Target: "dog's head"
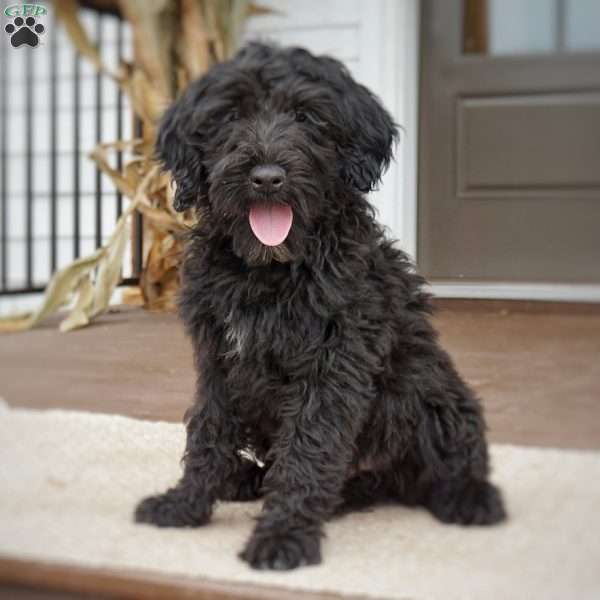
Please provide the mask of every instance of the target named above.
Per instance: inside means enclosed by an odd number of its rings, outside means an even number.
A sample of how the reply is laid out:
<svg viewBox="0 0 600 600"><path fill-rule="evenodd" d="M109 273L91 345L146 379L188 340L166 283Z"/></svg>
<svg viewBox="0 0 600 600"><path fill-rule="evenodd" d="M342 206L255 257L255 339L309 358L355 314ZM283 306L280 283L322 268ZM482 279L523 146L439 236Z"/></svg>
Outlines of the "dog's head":
<svg viewBox="0 0 600 600"><path fill-rule="evenodd" d="M176 182L175 208L180 211L194 206L215 217L210 223L231 239L233 250L249 264L260 264L273 260L286 261L301 256L307 238L338 214L350 191L367 192L373 189L390 162L397 131L392 119L379 102L365 87L355 82L341 63L329 57L316 57L304 50L253 43L244 48L230 61L216 65L206 75L191 85L164 115L159 131L157 148L159 157L166 168L170 169Z"/></svg>

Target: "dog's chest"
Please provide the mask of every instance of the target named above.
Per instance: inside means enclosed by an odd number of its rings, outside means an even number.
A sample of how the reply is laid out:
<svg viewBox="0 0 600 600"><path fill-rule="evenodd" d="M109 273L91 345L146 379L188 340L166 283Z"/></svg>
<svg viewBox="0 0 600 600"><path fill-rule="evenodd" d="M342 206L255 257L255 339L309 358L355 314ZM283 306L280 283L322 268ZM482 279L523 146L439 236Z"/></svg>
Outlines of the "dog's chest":
<svg viewBox="0 0 600 600"><path fill-rule="evenodd" d="M240 357L245 354L249 346L249 342L251 341L254 323L252 319L242 314L236 313L232 311L225 318L224 336L227 348L225 354L229 357Z"/></svg>
<svg viewBox="0 0 600 600"><path fill-rule="evenodd" d="M223 326L222 355L227 358L246 363L260 362L264 364L266 357L284 360L303 351L303 347L307 340L307 336L302 333L302 319L289 317L280 307L272 305L248 308L238 308L228 311L223 319Z"/></svg>

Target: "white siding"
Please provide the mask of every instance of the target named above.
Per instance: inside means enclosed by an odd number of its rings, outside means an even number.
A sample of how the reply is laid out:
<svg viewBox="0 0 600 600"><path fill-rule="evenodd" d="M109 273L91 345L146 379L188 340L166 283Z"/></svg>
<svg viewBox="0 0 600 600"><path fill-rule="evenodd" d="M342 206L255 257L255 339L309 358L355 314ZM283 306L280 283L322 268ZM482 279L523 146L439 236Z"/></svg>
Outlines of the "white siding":
<svg viewBox="0 0 600 600"><path fill-rule="evenodd" d="M290 0L266 0L260 4L270 8L275 12L268 15L262 15L251 18L248 23L244 40L257 39L276 42L285 45L302 46L317 54L327 54L344 62L356 78L362 80L363 70L361 59L364 53L361 49L361 36L363 30L361 2L357 0L332 0L328 1L308 0L301 2L294 2Z"/></svg>

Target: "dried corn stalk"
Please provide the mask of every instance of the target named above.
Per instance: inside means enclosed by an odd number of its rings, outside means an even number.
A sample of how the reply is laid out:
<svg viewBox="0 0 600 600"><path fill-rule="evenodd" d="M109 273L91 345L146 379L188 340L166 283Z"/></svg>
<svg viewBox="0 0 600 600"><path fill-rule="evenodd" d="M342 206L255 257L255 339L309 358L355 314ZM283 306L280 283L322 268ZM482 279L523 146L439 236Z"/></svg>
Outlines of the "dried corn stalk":
<svg viewBox="0 0 600 600"><path fill-rule="evenodd" d="M201 75L215 62L228 58L235 51L246 17L270 12L245 0L113 0L110 8L117 8L133 29L135 61L131 63L122 63L116 72L106 68L96 47L90 40L78 17L78 0L54 0L56 14L78 51L100 71L113 79L129 97L135 113L142 123L142 139L117 141L99 146L89 155L130 202L120 218L108 242L89 256L77 260L55 274L48 285L42 305L35 313L0 320L0 331L17 331L31 328L47 316L75 299L68 315L61 323L61 330L66 331L84 326L107 309L114 289L118 285L130 228L129 219L136 210L144 216L145 255L140 280L140 287L145 307L154 310L172 310L179 282L178 265L182 249L182 238L190 223L190 215L179 215L172 208L173 193L168 175L161 172L154 159L153 152L159 118L166 107L190 81ZM111 152L131 150L134 157L119 171L111 165Z"/></svg>

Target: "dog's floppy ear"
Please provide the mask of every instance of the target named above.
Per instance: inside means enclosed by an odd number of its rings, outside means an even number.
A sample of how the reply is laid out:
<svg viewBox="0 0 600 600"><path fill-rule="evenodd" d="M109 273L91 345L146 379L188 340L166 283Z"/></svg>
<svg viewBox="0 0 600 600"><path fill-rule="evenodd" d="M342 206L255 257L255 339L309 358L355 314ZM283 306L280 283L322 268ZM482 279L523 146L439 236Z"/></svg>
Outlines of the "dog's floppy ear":
<svg viewBox="0 0 600 600"><path fill-rule="evenodd" d="M345 180L362 192L366 193L375 189L393 157L394 147L398 137L398 130L393 120L377 98L365 87L352 81L351 88L343 98L343 109L350 128L351 136L340 149L342 160L342 174Z"/></svg>
<svg viewBox="0 0 600 600"><path fill-rule="evenodd" d="M173 205L176 211L180 212L192 207L206 190L206 177L202 163L202 156L201 145L194 139L190 128L194 122L193 115L196 98L188 91L172 104L162 117L159 127L156 146L156 154L165 169L170 170L177 186Z"/></svg>

